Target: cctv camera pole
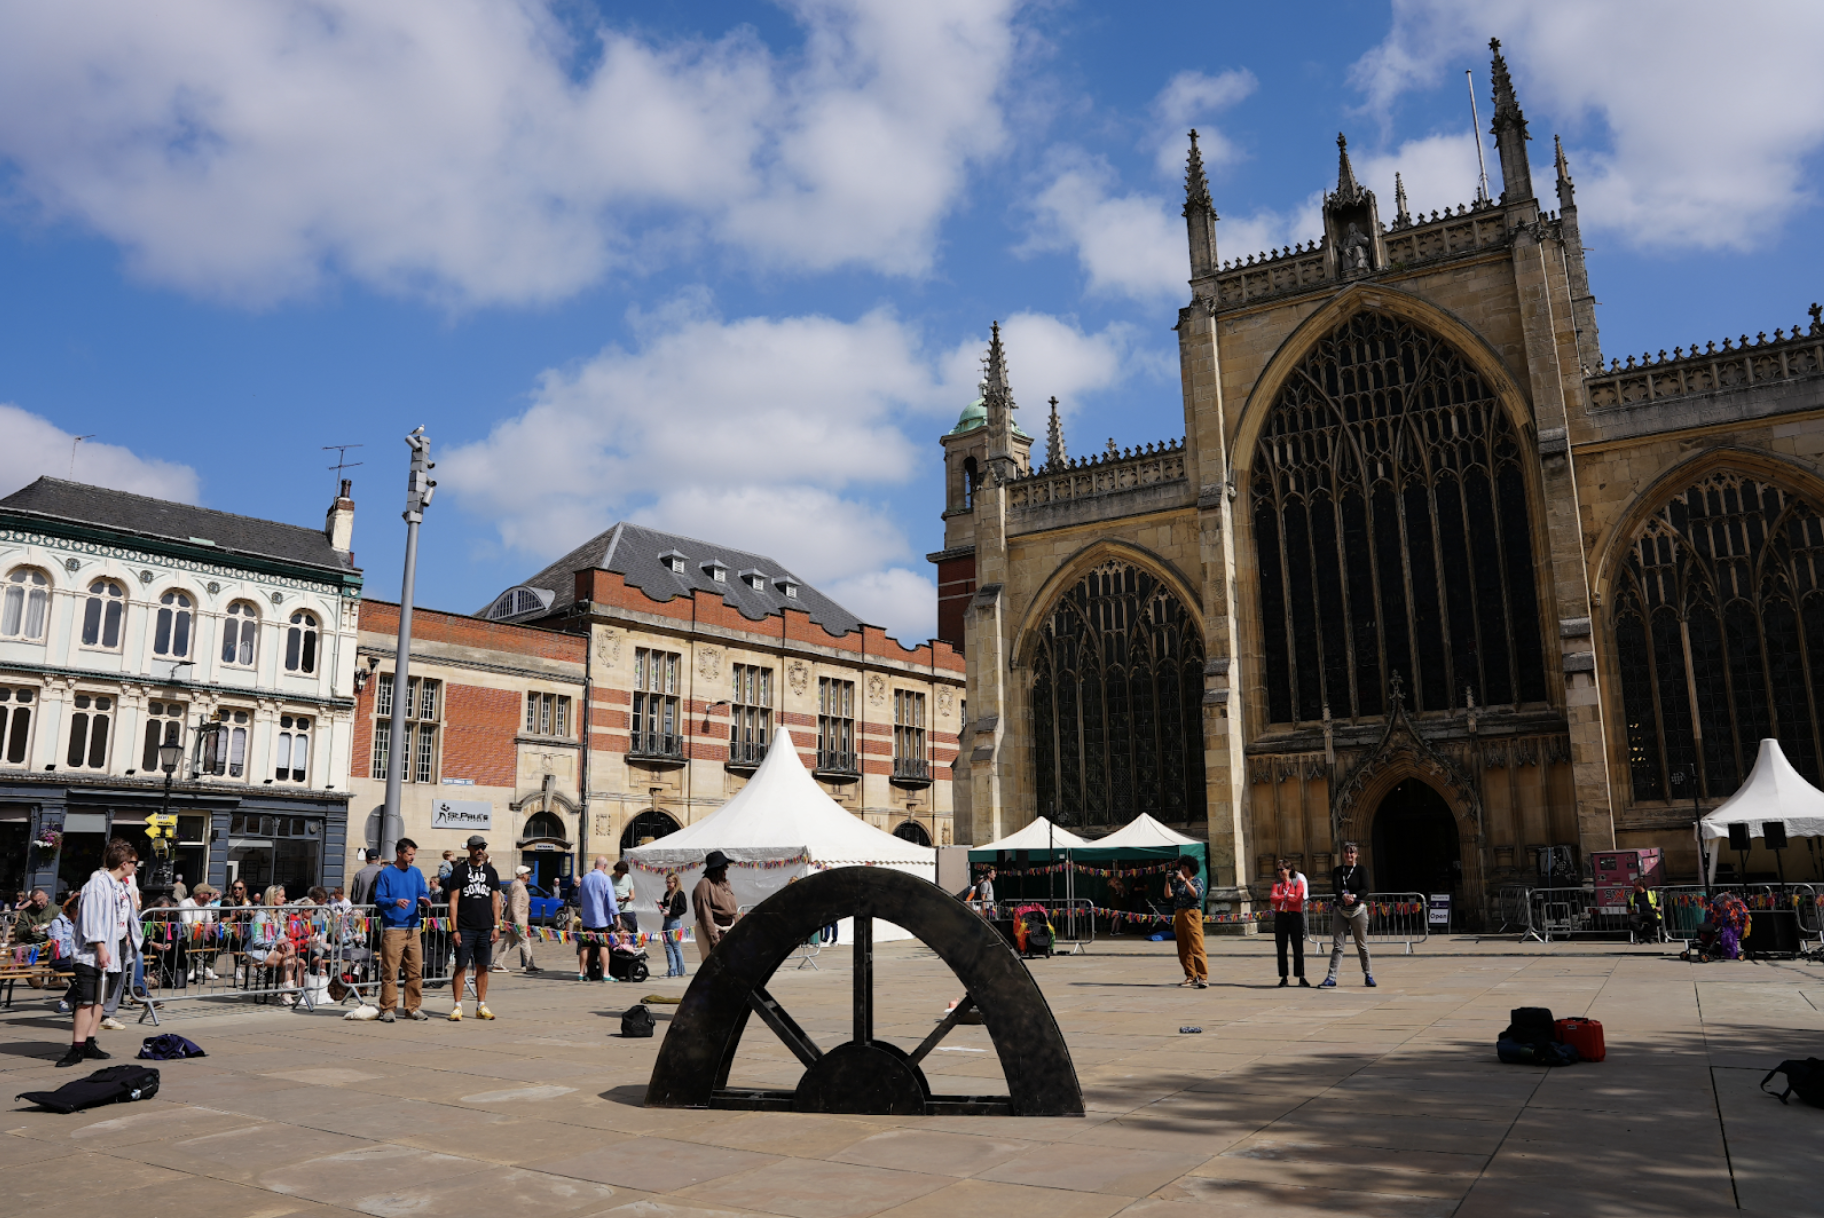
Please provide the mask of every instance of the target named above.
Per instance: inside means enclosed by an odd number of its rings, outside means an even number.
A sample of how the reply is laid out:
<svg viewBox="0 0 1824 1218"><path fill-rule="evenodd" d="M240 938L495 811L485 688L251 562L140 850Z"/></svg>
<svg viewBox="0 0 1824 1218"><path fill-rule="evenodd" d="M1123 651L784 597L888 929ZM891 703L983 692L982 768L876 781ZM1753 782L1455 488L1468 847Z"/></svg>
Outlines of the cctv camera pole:
<svg viewBox="0 0 1824 1218"><path fill-rule="evenodd" d="M411 452L406 508L402 516L408 526L401 594L384 805L381 828L381 856L391 857L397 839L402 835L401 794L404 767L409 744L408 717L404 710L409 688L408 684L418 532L424 509L431 501L436 483L427 476L435 464L429 460L430 442L421 425L405 438Z"/></svg>

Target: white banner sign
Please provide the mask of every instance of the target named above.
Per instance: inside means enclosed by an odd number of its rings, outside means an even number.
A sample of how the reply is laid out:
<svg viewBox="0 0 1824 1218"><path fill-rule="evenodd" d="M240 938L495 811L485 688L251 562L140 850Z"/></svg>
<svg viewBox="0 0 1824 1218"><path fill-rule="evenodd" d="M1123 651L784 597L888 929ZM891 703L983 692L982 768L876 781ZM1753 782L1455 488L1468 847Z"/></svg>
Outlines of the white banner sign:
<svg viewBox="0 0 1824 1218"><path fill-rule="evenodd" d="M493 805L486 801L462 801L438 800L433 803L433 828L474 831L492 831Z"/></svg>

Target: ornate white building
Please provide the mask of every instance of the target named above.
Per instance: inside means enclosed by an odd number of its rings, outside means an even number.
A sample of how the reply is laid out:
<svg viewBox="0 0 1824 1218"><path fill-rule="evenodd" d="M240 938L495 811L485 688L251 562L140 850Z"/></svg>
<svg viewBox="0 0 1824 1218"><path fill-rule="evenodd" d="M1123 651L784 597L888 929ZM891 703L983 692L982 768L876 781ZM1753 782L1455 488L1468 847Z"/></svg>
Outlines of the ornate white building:
<svg viewBox="0 0 1824 1218"><path fill-rule="evenodd" d="M170 806L178 818L177 871L188 884L238 875L254 886L283 881L294 896L310 884L340 882L344 870L355 649L361 576L350 551L354 506L345 481L321 530L267 521L43 477L0 502L0 893L33 883L53 890L83 883L109 835L137 839L146 856L145 819L165 798L158 745L183 745Z"/></svg>

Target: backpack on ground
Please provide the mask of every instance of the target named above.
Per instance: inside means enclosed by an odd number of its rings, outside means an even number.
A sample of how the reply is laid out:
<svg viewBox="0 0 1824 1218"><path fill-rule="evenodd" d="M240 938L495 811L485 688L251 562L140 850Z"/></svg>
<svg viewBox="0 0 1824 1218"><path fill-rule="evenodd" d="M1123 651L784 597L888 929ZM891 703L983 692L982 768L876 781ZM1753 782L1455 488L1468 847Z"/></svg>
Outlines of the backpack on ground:
<svg viewBox="0 0 1824 1218"><path fill-rule="evenodd" d="M1573 1064L1579 1060L1577 1049L1568 1044L1560 1043L1550 1009L1523 1007L1510 1010L1510 1024L1498 1037L1496 1046L1498 1059L1507 1064L1558 1066Z"/></svg>
<svg viewBox="0 0 1824 1218"><path fill-rule="evenodd" d="M127 1102L152 1098L158 1090L161 1075L157 1069L129 1064L124 1064L101 1069L86 1077L67 1084L54 1091L21 1093L16 1099L29 1101L52 1111L67 1114L114 1102Z"/></svg>
<svg viewBox="0 0 1824 1218"><path fill-rule="evenodd" d="M1500 1034L1499 1039L1512 1040L1527 1043L1557 1043L1559 1039L1553 1017L1548 1008L1521 1007L1510 1010L1510 1026Z"/></svg>
<svg viewBox="0 0 1824 1218"><path fill-rule="evenodd" d="M206 1051L191 1041L173 1032L145 1038L136 1058L144 1060L164 1061L207 1056Z"/></svg>
<svg viewBox="0 0 1824 1218"><path fill-rule="evenodd" d="M1824 1060L1813 1057L1801 1060L1795 1059L1784 1061L1768 1073L1762 1082L1761 1089L1766 1092L1768 1083L1777 1075L1784 1074L1788 1084L1785 1091L1777 1095L1783 1104L1787 1102L1787 1097L1796 1092L1802 1101L1811 1106L1824 1108Z"/></svg>
<svg viewBox="0 0 1824 1218"><path fill-rule="evenodd" d="M643 1004L637 1004L624 1012L621 1022L621 1036L625 1038L651 1038L655 1035L656 1022L648 1007Z"/></svg>

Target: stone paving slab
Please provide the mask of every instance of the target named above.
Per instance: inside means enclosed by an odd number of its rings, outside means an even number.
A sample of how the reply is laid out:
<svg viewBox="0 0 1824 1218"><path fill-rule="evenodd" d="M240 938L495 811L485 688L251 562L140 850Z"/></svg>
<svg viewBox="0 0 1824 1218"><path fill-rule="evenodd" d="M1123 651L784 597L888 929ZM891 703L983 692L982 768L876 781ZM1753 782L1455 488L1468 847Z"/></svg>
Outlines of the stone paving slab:
<svg viewBox="0 0 1824 1218"><path fill-rule="evenodd" d="M682 994L681 983L655 979L641 986L579 984L565 974L492 977L495 1022L355 1023L318 1013L207 1002L171 1004L165 1023L207 1047L209 1058L165 1064L158 1099L64 1117L17 1105L0 1119L0 1213L129 1206L137 1212L219 1218L534 1214L556 1218L1225 1218L1229 1215L1588 1215L1824 1214L1812 1174L1824 1111L1781 1104L1756 1089L1765 1070L1784 1057L1824 1056L1824 967L1792 963L1689 966L1659 949L1588 943L1541 945L1458 936L1376 955L1377 990L1346 970L1338 991L1276 987L1268 942L1212 938L1213 987L1181 991L1172 946L1125 939L1032 965L1071 1046L1090 1113L1083 1119L860 1117L644 1109L640 1101L661 1041L618 1038L619 1011L646 992ZM1556 1071L1498 1065L1491 1042L1519 1004L1603 1020L1610 1059ZM958 985L927 950L884 944L877 955L877 1029L907 1048L929 1031ZM59 1086L71 1074L51 1068L68 1029L27 997L0 1021L0 1071L16 1091ZM830 952L820 972L781 973L771 990L824 1048L848 1037L851 976L842 953ZM1000 1063L984 1028L963 1027L924 1063L937 1091L999 1090ZM731 1082L789 1088L800 1066L756 1021L735 1060ZM152 1028L102 1035L122 1060ZM440 1018L450 998L432 990L425 1009ZM663 1037L672 1010L656 1006Z"/></svg>

